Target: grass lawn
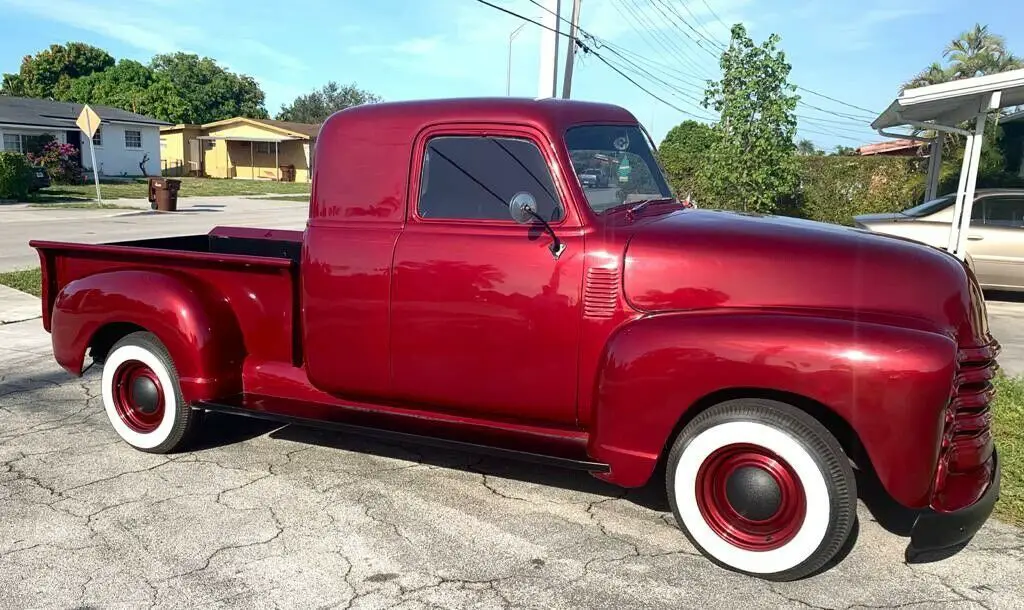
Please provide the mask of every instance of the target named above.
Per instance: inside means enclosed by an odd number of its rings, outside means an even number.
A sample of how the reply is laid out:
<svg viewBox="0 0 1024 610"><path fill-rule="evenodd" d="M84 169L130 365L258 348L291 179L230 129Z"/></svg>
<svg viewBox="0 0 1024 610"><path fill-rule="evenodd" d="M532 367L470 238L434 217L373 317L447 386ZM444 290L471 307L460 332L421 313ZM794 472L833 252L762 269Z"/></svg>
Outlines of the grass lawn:
<svg viewBox="0 0 1024 610"><path fill-rule="evenodd" d="M6 272L0 272L0 284L5 285L36 296L41 296L41 270L38 268Z"/></svg>
<svg viewBox="0 0 1024 610"><path fill-rule="evenodd" d="M182 177L173 179L182 181L178 197L203 196L235 196L277 194L309 194L311 186L308 182L293 182L258 181L238 179L219 179ZM92 201L95 197L95 186L91 182L81 185L53 185L34 194L29 201L33 203L45 204L59 202ZM101 181L101 194L104 200L123 198L148 198L148 179L139 178L129 180Z"/></svg>
<svg viewBox="0 0 1024 610"><path fill-rule="evenodd" d="M1002 470L1001 496L994 513L1004 521L1024 526L1024 377L1001 377L995 381L998 391L994 409L995 413L994 429Z"/></svg>

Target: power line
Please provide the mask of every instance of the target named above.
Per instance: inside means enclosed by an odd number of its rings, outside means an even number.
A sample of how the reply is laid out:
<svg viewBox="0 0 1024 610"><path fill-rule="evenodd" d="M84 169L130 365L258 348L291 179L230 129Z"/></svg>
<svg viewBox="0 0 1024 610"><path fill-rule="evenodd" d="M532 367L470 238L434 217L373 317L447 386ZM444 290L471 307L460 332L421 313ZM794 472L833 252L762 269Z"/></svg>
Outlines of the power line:
<svg viewBox="0 0 1024 610"><path fill-rule="evenodd" d="M669 55L677 55L677 59L685 59L688 66L696 72L702 72L706 75L709 73L699 57L694 56L691 51L685 48L675 39L670 37L658 28L643 12L636 0L628 0L633 7L626 6L624 1L613 3L613 7L626 20L630 21L630 27L650 44L650 38L659 39L659 44L667 51L671 45L676 51L670 51ZM641 27L633 26L633 20ZM619 4L623 5L621 10Z"/></svg>
<svg viewBox="0 0 1024 610"><path fill-rule="evenodd" d="M712 15L727 31L731 31L731 29L714 10L706 0L702 0L703 4L705 5Z"/></svg>
<svg viewBox="0 0 1024 610"><path fill-rule="evenodd" d="M656 94L623 71L624 69L636 75L659 84L676 97L702 106L702 101L678 87L671 84L624 56L623 52L643 59L647 64L669 68L669 66L644 58L639 54L599 38L578 27L579 33L590 40L594 48L590 47L578 38L573 38L568 34L495 4L486 0L475 0L480 3L559 35L568 37L586 54L591 54L626 80L658 101L687 116L713 122L714 118L686 110ZM837 121L800 115L795 116L817 125L821 130L827 127L850 130ZM813 109L857 122L865 119L824 109L808 104L803 104ZM604 48L619 57L620 65L613 63L597 52L595 48ZM854 140L854 138L831 132L816 131L804 128L807 132ZM532 3L551 12L534 0L528 0ZM675 70L677 74L690 76L683 72ZM673 77L682 82L683 78Z"/></svg>
<svg viewBox="0 0 1024 610"><path fill-rule="evenodd" d="M642 85L615 66L594 50L584 44L577 38L574 42L582 49L584 53L591 54L618 74L629 82L655 99L681 113L688 116L692 116L696 118L704 118L687 111L666 100L662 97L654 93ZM556 28L549 27L541 23L510 10L504 8L486 0L474 0L477 2L498 10L504 13L533 24L546 30L562 36L571 37L566 33L560 31Z"/></svg>
<svg viewBox="0 0 1024 610"><path fill-rule="evenodd" d="M872 120L880 113L875 111L851 104L815 91L801 86L797 86L798 89L817 96L840 104L869 114Z"/></svg>
<svg viewBox="0 0 1024 610"><path fill-rule="evenodd" d="M652 3L657 2L663 5L680 19L692 31L698 36L714 46L720 51L725 49L726 45L717 40L705 35L708 33L705 27L702 26L700 22L687 5L685 1L681 3L684 10L688 13L695 24L705 30L705 33L701 33L684 18L675 7L664 0L652 0Z"/></svg>

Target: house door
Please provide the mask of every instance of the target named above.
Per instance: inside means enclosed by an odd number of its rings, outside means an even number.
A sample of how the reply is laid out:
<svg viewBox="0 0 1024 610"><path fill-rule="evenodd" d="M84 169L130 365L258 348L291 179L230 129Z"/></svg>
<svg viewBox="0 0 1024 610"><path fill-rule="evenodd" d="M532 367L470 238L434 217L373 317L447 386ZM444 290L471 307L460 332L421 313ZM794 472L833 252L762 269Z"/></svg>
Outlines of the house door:
<svg viewBox="0 0 1024 610"><path fill-rule="evenodd" d="M86 153L82 149L82 132L78 130L70 130L66 132L66 143L75 147L78 152L79 158L78 160L80 165L81 165Z"/></svg>

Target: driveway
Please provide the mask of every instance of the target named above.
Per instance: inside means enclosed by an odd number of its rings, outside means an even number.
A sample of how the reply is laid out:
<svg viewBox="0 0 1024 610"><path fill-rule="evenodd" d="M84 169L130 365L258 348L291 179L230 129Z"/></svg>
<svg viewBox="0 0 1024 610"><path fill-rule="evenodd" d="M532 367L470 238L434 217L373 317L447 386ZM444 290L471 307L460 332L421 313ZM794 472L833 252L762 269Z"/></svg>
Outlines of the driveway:
<svg viewBox="0 0 1024 610"><path fill-rule="evenodd" d="M38 265L38 256L28 245L29 239L42 239L93 243L203 233L218 225L249 226L289 229L303 229L307 218L308 204L303 202L262 200L243 197L191 197L179 199L179 212L171 214L151 212L145 200L114 200L116 204L137 206L139 210L50 209L29 207L25 205L0 205L0 272Z"/></svg>
<svg viewBox="0 0 1024 610"><path fill-rule="evenodd" d="M168 457L134 451L115 438L100 404L97 371L81 379L68 378L53 362L48 338L37 320L0 326L0 607L91 608L127 607L350 608L885 608L1024 608L1024 532L991 521L965 551L940 563L911 566L902 563L905 540L886 531L867 508L861 505L857 544L842 563L815 577L795 583L772 584L720 570L695 553L675 526L658 485L627 493L580 474L437 450L388 444L226 417L210 418L198 450ZM881 522L896 530L899 519L888 515Z"/></svg>

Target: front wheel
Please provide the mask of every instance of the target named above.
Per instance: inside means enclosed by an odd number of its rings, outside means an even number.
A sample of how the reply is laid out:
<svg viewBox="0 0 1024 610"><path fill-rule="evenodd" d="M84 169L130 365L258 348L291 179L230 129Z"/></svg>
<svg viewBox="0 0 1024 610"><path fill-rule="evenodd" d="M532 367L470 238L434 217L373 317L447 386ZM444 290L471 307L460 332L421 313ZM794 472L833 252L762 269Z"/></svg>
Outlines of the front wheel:
<svg viewBox="0 0 1024 610"><path fill-rule="evenodd" d="M103 404L111 425L121 438L136 449L152 453L167 453L182 448L188 441L197 423L197 415L182 398L177 371L164 345L149 332L135 332L123 338L115 344L105 359L101 380Z"/></svg>
<svg viewBox="0 0 1024 610"><path fill-rule="evenodd" d="M817 571L836 555L851 533L856 514L856 485L852 468L837 440L819 421L791 405L764 399L742 399L723 402L698 415L679 435L670 452L667 465L667 489L673 512L682 530L698 550L722 567L770 580L781 581L800 579Z"/></svg>

